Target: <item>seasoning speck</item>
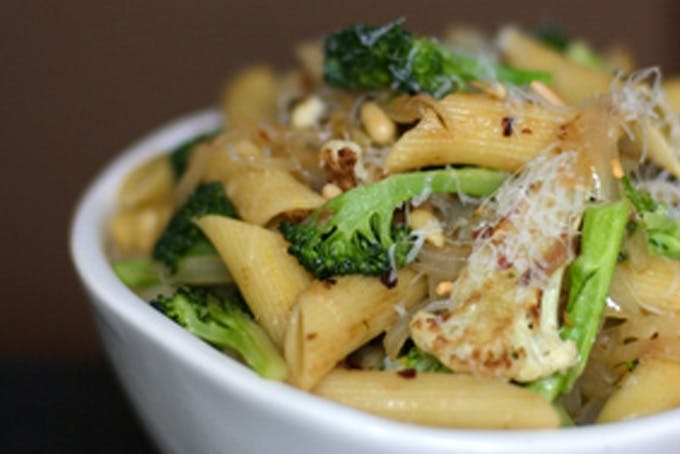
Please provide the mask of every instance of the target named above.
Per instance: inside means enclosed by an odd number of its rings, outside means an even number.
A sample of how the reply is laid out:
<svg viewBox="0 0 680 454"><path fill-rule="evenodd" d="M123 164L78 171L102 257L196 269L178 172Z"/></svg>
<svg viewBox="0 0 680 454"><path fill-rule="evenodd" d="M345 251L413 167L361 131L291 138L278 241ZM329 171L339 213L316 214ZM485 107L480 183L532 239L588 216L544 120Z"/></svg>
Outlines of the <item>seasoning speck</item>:
<svg viewBox="0 0 680 454"><path fill-rule="evenodd" d="M412 379L416 377L417 373L418 372L414 369L407 369L403 370L397 371L397 374L401 377L407 379Z"/></svg>
<svg viewBox="0 0 680 454"><path fill-rule="evenodd" d="M504 137L509 137L512 135L513 131L513 125L514 119L511 117L503 117L501 122L502 128L502 132Z"/></svg>

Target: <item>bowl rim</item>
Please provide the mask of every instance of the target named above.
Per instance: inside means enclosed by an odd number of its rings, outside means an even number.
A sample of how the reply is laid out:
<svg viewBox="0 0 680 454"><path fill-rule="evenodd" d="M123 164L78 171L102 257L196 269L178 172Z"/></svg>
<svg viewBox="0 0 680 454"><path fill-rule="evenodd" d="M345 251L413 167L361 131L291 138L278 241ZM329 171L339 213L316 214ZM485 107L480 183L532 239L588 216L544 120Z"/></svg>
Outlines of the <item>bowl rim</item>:
<svg viewBox="0 0 680 454"><path fill-rule="evenodd" d="M117 191L124 175L137 164L199 133L219 127L222 117L216 109L206 109L183 116L160 127L128 147L104 167L88 186L78 203L73 216L69 236L71 257L82 283L94 298L89 298L94 306L101 305L161 347L171 351L182 362L223 386L227 386L250 398L255 405L270 412L277 412L289 419L298 418L300 423L335 436L343 440L354 439L368 447L384 448L391 446L424 452L442 452L453 448L473 452L546 452L561 447L566 450L591 449L606 443L608 449L675 437L679 438L680 408L629 421L551 430L476 430L436 428L394 421L340 405L282 383L267 381L237 361L225 356L165 318L132 292L115 276L104 253L104 231L107 218L114 210Z"/></svg>

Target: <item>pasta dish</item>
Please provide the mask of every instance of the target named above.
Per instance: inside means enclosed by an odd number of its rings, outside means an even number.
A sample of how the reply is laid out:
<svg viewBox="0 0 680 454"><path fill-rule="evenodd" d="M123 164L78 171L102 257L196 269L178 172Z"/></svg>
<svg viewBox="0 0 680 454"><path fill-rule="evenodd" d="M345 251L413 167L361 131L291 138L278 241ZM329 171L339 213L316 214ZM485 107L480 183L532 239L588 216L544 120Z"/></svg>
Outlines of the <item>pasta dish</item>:
<svg viewBox="0 0 680 454"><path fill-rule="evenodd" d="M529 31L507 26L491 37L471 28L453 27L440 41L415 35L399 20L378 27L359 23L297 48L299 68L282 73L262 65L244 69L227 84L222 97L223 127L200 134L136 167L125 179L118 194L119 208L108 225L108 250L115 273L129 287L172 321L253 369L259 375L377 415L427 425L466 428L552 428L628 419L680 407L680 78L662 79L660 68L635 69L631 55L623 50L598 51L549 27Z"/></svg>

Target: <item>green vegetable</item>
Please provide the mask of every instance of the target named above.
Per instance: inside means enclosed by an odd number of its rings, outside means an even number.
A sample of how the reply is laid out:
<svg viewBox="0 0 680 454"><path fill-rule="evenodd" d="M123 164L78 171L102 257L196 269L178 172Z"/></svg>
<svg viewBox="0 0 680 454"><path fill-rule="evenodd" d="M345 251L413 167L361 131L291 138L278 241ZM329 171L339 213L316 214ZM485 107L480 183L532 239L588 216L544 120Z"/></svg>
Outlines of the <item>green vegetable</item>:
<svg viewBox="0 0 680 454"><path fill-rule="evenodd" d="M583 40L575 40L566 35L562 30L554 26L549 25L547 26L541 26L534 30L534 35L544 44L563 54L568 58L574 62L598 70L606 69L606 63L603 57Z"/></svg>
<svg viewBox="0 0 680 454"><path fill-rule="evenodd" d="M561 53L565 52L571 40L569 36L560 28L551 24L545 24L537 26L533 31L533 35L544 44Z"/></svg>
<svg viewBox="0 0 680 454"><path fill-rule="evenodd" d="M421 350L417 346L413 345L407 352L405 355L401 356L397 359L399 369L404 370L415 370L419 372L450 372L450 370L441 363L436 357Z"/></svg>
<svg viewBox="0 0 680 454"><path fill-rule="evenodd" d="M175 176L178 178L182 176L186 170L190 156L199 145L206 142L215 137L221 132L221 129L209 132L200 134L179 145L170 152L170 160Z"/></svg>
<svg viewBox="0 0 680 454"><path fill-rule="evenodd" d="M606 69L606 63L603 57L596 51L588 45L585 41L577 40L570 43L565 52L565 55L572 61L597 70L602 70Z"/></svg>
<svg viewBox="0 0 680 454"><path fill-rule="evenodd" d="M283 235L291 244L289 251L303 266L320 279L349 274L384 275L396 268L405 266L412 258L408 257L415 239L404 225L392 225L394 210L401 204L415 197L435 193L454 193L459 192L476 196L490 195L508 175L503 172L474 168L463 168L426 171L394 175L375 184L353 188L328 201L299 224L283 223L279 227Z"/></svg>
<svg viewBox="0 0 680 454"><path fill-rule="evenodd" d="M192 253L181 257L177 263L177 271L173 273L163 264L149 257L144 258L121 260L113 263L113 268L115 273L126 286L137 289L165 283L175 285L215 285L232 283L233 280L222 260L213 248L202 253L196 248Z"/></svg>
<svg viewBox="0 0 680 454"><path fill-rule="evenodd" d="M243 303L236 297L222 297L201 288L181 287L170 297L160 296L151 302L152 306L198 337L218 347L234 350L260 375L268 379L283 380L287 375L287 366L280 353L264 331L243 308Z"/></svg>
<svg viewBox="0 0 680 454"><path fill-rule="evenodd" d="M127 286L133 288L140 288L160 284L162 272L162 265L149 258L133 259L121 260L113 263L113 270L120 280Z"/></svg>
<svg viewBox="0 0 680 454"><path fill-rule="evenodd" d="M676 260L680 260L680 220L670 218L667 214L667 208L665 204L656 202L649 193L639 191L632 183L628 176L625 176L621 179L626 195L633 205L647 234L648 240L648 248L651 254L659 256L664 256Z"/></svg>
<svg viewBox="0 0 680 454"><path fill-rule="evenodd" d="M224 193L221 183L214 182L200 185L184 204L178 209L170 220L160 238L155 245L153 251L153 258L163 263L174 273L178 271L181 259L188 256L207 255L215 254L213 247L197 226L193 225L193 218L209 214L214 214L232 217L236 218L236 212L233 206Z"/></svg>
<svg viewBox="0 0 680 454"><path fill-rule="evenodd" d="M532 383L527 387L551 401L559 395L570 391L575 381L583 372L602 320L602 316L619 250L630 212L629 206L624 200L606 205L588 208L585 212L581 240L581 253L569 268L569 294L564 325L561 332L562 339L575 342L578 353L578 362L564 373L557 373Z"/></svg>
<svg viewBox="0 0 680 454"><path fill-rule="evenodd" d="M363 24L357 24L328 36L325 41L324 78L330 85L345 89L392 89L406 93L426 93L439 98L451 92L464 89L469 81L495 79L512 84L525 84L535 80L550 82L550 76L545 73L515 69L500 65L492 65L477 59L456 54L434 40L415 36L402 27L402 20L397 20L381 27Z"/></svg>

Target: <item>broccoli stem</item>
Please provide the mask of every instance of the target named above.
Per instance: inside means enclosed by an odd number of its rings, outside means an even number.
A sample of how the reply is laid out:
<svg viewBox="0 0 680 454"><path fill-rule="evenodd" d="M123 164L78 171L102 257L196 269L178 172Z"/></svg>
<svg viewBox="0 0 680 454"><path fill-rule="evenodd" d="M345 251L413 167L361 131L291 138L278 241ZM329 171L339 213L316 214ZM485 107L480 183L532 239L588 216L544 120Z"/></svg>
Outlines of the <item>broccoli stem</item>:
<svg viewBox="0 0 680 454"><path fill-rule="evenodd" d="M149 257L145 258L120 260L113 263L113 270L121 281L127 286L133 289L139 289L165 283L177 285L185 284L196 285L217 285L231 283L233 280L218 254L215 252L198 255L189 255L180 259L177 263L177 270L174 274L162 263Z"/></svg>
<svg viewBox="0 0 680 454"><path fill-rule="evenodd" d="M146 287L159 284L162 265L150 258L141 258L135 259L121 260L113 263L112 267L118 278L127 286L131 288L137 288Z"/></svg>
<svg viewBox="0 0 680 454"><path fill-rule="evenodd" d="M617 202L590 208L585 211L581 240L581 253L569 268L569 296L566 310L565 323L560 336L565 340L570 340L575 343L579 354L577 363L563 373L557 373L532 383L527 387L551 401L561 394L569 391L584 369L601 323L605 303L626 225L631 210L625 199Z"/></svg>
<svg viewBox="0 0 680 454"><path fill-rule="evenodd" d="M392 176L375 184L374 186L382 185L390 195L389 199L394 206L419 196L435 193L458 193L477 197L491 195L507 177L507 173L481 168L468 167L466 168L433 170L429 171L398 174ZM369 189L371 186L363 186L355 189L364 188Z"/></svg>
<svg viewBox="0 0 680 454"><path fill-rule="evenodd" d="M359 186L331 200L327 205L332 209L338 207L336 214L341 221L337 223L339 230L349 232L364 224L363 229L367 233L371 230L370 219L366 217L366 213L379 213L379 218L391 220L394 209L400 204L417 197L437 193L456 193L474 196L485 196L494 192L507 176L504 172L471 167L458 169L446 169L400 174L396 174L371 186ZM390 238L391 222L384 222L379 225L379 238ZM347 205L345 198L350 199L354 202Z"/></svg>

